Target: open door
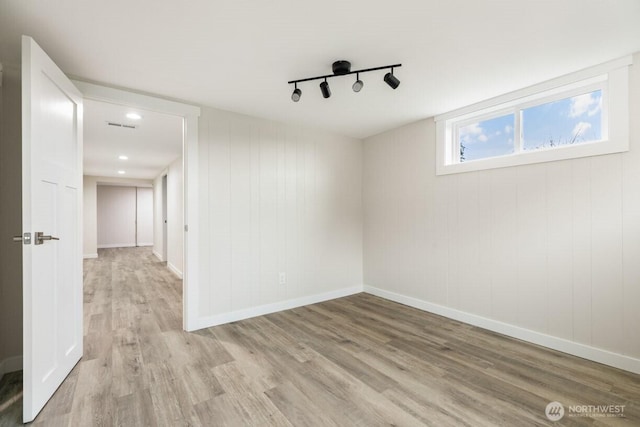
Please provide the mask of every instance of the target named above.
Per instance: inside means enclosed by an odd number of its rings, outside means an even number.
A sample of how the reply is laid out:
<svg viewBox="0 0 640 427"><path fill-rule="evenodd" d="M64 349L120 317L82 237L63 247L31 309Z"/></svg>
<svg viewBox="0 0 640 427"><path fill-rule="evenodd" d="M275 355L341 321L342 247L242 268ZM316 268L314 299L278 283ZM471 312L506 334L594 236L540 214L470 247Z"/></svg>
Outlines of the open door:
<svg viewBox="0 0 640 427"><path fill-rule="evenodd" d="M22 36L22 148L23 296L24 311L23 326L23 382L23 418L25 423L33 420L82 356L83 346L82 305L81 197L82 191L82 95L31 37Z"/></svg>

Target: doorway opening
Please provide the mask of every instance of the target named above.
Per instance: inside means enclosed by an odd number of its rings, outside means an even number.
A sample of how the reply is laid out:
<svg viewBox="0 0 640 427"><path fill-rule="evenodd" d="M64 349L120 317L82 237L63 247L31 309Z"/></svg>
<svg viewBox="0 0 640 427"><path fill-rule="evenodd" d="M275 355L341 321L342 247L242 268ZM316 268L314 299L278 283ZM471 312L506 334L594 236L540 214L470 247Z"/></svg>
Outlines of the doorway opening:
<svg viewBox="0 0 640 427"><path fill-rule="evenodd" d="M143 118L137 122L104 120L105 130L111 127L124 131L142 131L147 124L147 119L154 115L177 118L180 122L180 140L179 157L172 161L167 161L166 167L156 170L150 175L127 173L126 166L133 159L126 153L117 154L128 158L117 165L117 171L125 171L110 179L99 178L94 181L104 184L119 182L133 181L143 179L153 188L154 209L153 240L153 253L159 259L167 262L167 267L182 279L182 324L184 330L194 330L195 315L190 315L190 301L195 301L190 295L195 292L195 286L189 286L197 281L198 238L197 205L197 168L198 118L201 112L198 107L154 97L79 81L72 81L84 95L85 106L93 102L111 105L137 114ZM162 153L153 145L147 147L137 156L143 167L148 167L148 162L155 159ZM88 200L85 196L85 207Z"/></svg>

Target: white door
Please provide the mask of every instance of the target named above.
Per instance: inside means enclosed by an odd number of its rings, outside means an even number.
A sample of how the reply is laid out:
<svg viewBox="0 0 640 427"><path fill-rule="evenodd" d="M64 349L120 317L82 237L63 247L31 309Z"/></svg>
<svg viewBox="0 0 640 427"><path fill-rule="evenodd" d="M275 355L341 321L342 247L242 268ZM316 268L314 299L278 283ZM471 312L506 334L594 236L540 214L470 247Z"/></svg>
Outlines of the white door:
<svg viewBox="0 0 640 427"><path fill-rule="evenodd" d="M30 242L25 238L23 243L23 303L24 307L23 344L23 389L23 418L26 423L33 420L82 356L83 347L82 304L81 198L82 190L82 95L31 37L22 36L22 185L23 233L30 233ZM43 233L43 240L36 237L36 232Z"/></svg>
<svg viewBox="0 0 640 427"><path fill-rule="evenodd" d="M98 248L136 247L136 188L119 186L97 185L97 240Z"/></svg>

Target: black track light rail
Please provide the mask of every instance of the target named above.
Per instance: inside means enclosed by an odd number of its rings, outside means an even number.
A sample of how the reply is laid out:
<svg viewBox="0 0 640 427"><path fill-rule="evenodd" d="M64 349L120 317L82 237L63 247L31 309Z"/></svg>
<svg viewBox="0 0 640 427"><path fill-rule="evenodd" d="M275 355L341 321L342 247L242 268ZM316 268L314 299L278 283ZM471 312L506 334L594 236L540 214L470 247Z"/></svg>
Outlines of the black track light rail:
<svg viewBox="0 0 640 427"><path fill-rule="evenodd" d="M398 68L402 66L402 64L393 64L395 65L390 65L358 70L352 71L342 74L331 74L320 76L302 79L289 81L288 84L293 84L310 81L317 80L325 79L347 75L362 73L373 71L388 69Z"/></svg>

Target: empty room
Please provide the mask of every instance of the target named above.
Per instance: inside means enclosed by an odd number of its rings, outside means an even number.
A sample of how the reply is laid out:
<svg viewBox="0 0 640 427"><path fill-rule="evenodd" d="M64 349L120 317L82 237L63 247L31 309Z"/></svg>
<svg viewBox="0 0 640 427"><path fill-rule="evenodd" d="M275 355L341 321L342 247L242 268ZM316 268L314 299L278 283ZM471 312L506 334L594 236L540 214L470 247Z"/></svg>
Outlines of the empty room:
<svg viewBox="0 0 640 427"><path fill-rule="evenodd" d="M638 0L469 0L331 1L315 4L280 0L61 2L0 0L0 425L69 426L573 426L640 425L640 20Z"/></svg>

